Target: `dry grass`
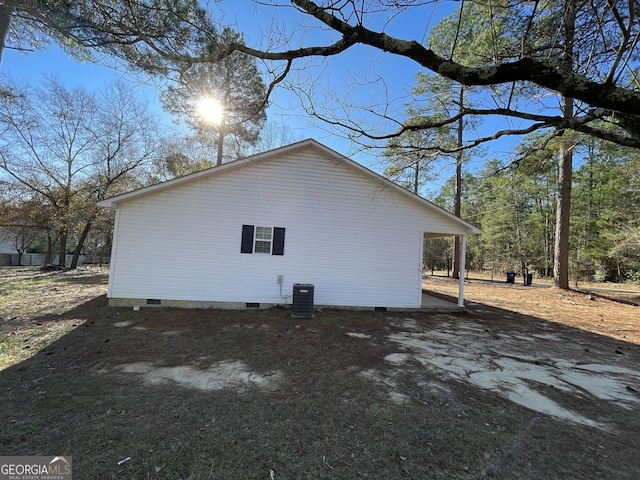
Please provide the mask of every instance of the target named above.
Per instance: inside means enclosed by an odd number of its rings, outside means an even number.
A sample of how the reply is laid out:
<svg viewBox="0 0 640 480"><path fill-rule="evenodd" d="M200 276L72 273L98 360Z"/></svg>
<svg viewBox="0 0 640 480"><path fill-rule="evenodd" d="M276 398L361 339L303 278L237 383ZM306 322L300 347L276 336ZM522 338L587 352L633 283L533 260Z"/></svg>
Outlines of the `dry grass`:
<svg viewBox="0 0 640 480"><path fill-rule="evenodd" d="M38 345L8 361L1 372L0 449L4 455L56 454L73 456L75 479L325 479L350 478L423 479L581 479L602 478L635 479L640 468L639 407L596 398L585 392L577 395L543 385L535 386L550 399L608 426L605 430L576 424L520 406L494 391L482 389L416 359L411 351L389 340L396 333L436 334L458 323L474 326L488 340L550 331L563 341L534 344L550 357L565 355L570 342L583 358L610 358L629 368L640 369L638 345L563 325L559 313L553 323L534 313L518 314L497 289L492 294L470 285L469 294L497 306L472 305L468 314L412 314L399 317L384 313L323 311L313 320L292 320L287 310L239 312L143 309L137 312L106 307L104 272L58 273L13 281L5 269L0 284L0 313L3 335L17 335L18 344ZM518 288L519 303L539 290ZM400 365L385 360L400 353L409 359ZM456 287L443 280L438 288L443 294ZM581 306L568 297L567 310Z"/></svg>
<svg viewBox="0 0 640 480"><path fill-rule="evenodd" d="M87 267L72 271L45 271L32 267L0 267L0 369L28 358L84 322L84 317L71 318L65 314L75 307L104 293L108 275L107 268Z"/></svg>

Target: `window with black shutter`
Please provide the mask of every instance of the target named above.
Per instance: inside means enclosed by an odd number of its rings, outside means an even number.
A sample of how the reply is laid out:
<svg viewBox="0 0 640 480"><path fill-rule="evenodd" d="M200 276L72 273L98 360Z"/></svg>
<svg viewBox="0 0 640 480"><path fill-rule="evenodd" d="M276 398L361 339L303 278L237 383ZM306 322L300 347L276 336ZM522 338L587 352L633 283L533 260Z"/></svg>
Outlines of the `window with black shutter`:
<svg viewBox="0 0 640 480"><path fill-rule="evenodd" d="M241 253L253 253L254 225L243 225L242 230Z"/></svg>
<svg viewBox="0 0 640 480"><path fill-rule="evenodd" d="M250 225L242 225L241 249L241 253L255 253L259 254L284 255L285 228L281 227L265 227Z"/></svg>
<svg viewBox="0 0 640 480"><path fill-rule="evenodd" d="M281 227L274 227L273 238L273 242L272 255L284 255L285 228Z"/></svg>

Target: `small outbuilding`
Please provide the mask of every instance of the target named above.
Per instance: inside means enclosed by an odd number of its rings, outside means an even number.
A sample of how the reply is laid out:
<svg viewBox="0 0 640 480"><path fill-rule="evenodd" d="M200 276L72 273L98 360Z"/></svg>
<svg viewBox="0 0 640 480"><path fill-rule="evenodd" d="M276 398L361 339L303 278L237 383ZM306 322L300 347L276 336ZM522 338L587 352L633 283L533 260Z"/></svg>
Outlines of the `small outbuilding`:
<svg viewBox="0 0 640 480"><path fill-rule="evenodd" d="M315 306L378 308L420 308L422 300L422 264L424 237L462 236L462 272L466 235L481 233L479 229L314 140L310 139L264 153L130 192L99 202L98 206L116 209L108 290L109 303L114 306L157 305L196 308L246 308L290 304L294 284L313 285ZM461 280L458 305L463 307L463 284Z"/></svg>

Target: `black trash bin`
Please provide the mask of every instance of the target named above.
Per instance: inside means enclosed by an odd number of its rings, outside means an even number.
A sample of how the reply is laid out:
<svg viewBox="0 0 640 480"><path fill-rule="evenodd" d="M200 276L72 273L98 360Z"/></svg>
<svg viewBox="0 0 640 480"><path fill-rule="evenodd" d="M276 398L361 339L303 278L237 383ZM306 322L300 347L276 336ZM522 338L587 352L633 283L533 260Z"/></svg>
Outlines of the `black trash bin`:
<svg viewBox="0 0 640 480"><path fill-rule="evenodd" d="M515 283L515 279L516 273L514 272L507 272L506 275L506 283L514 284Z"/></svg>
<svg viewBox="0 0 640 480"><path fill-rule="evenodd" d="M527 286L531 286L532 284L533 274L529 273L524 276L524 285Z"/></svg>

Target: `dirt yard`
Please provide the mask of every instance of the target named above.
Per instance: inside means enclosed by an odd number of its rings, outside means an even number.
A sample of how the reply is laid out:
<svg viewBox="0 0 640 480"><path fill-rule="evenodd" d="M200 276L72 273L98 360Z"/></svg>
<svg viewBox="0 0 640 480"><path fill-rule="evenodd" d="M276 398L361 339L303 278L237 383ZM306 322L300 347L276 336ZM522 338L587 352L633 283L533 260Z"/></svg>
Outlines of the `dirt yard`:
<svg viewBox="0 0 640 480"><path fill-rule="evenodd" d="M106 270L91 269L74 272L41 272L30 269L0 269L0 455L72 455L76 479L406 479L636 479L640 470L640 316L637 308L583 293L472 280L467 284L468 310L463 314L322 311L312 320L292 320L287 309L242 312L163 309L116 309L105 306ZM457 294L457 284L449 279L427 277L424 287L443 295Z"/></svg>
<svg viewBox="0 0 640 480"><path fill-rule="evenodd" d="M550 282L541 283L537 281L531 286L525 286L519 283L510 284L500 281L476 280L472 279L465 282L465 298L468 302L469 309L473 311L479 306L490 306L558 323L640 345L640 308L636 306L640 301L640 285L619 285L619 290L613 290L611 284L587 284L579 286L579 290L565 291L550 288ZM446 277L428 276L423 282L423 288L458 299L458 282Z"/></svg>

